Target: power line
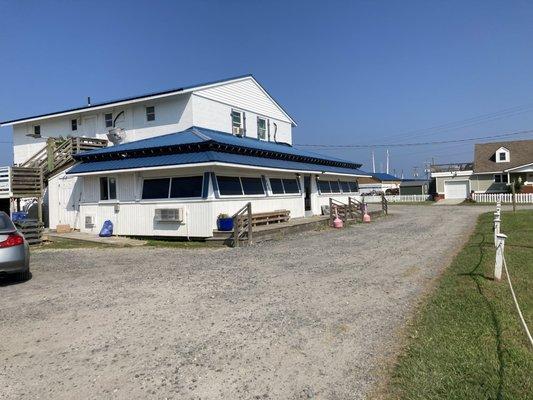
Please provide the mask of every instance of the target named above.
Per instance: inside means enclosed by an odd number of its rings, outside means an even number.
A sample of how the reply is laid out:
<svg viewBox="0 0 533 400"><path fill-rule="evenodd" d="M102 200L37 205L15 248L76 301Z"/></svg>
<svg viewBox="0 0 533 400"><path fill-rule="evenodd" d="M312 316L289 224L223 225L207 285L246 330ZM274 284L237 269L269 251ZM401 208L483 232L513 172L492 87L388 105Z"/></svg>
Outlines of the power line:
<svg viewBox="0 0 533 400"><path fill-rule="evenodd" d="M430 127L412 130L390 135L385 135L385 137L403 139L411 137L428 136L435 134L472 126L504 118L515 116L532 110L532 104L517 106L490 113L478 115L478 116L468 118L461 120L454 121Z"/></svg>
<svg viewBox="0 0 533 400"><path fill-rule="evenodd" d="M339 145L317 144L295 144L295 146L307 147L328 148L364 148L387 147L406 147L430 145L436 145L452 143L459 143L480 140L513 136L533 133L533 130L525 130L511 133L494 135L488 136L483 136L471 138L450 140L425 142L403 143L381 144L383 143L375 144L355 144Z"/></svg>

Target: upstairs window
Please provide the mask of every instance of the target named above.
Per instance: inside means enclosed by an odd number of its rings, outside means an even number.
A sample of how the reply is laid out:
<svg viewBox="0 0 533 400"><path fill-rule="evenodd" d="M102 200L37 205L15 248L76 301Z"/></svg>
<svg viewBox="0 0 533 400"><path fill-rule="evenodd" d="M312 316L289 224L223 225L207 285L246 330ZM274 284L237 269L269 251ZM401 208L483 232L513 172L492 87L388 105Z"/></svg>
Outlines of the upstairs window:
<svg viewBox="0 0 533 400"><path fill-rule="evenodd" d="M153 106L150 106L146 107L146 120L149 121L154 121L155 119L155 107Z"/></svg>
<svg viewBox="0 0 533 400"><path fill-rule="evenodd" d="M100 177L100 200L115 200L117 197L116 182L116 178L112 177Z"/></svg>
<svg viewBox="0 0 533 400"><path fill-rule="evenodd" d="M496 151L495 155L495 159L497 163L509 162L510 160L510 152L507 148L503 147L501 147Z"/></svg>
<svg viewBox="0 0 533 400"><path fill-rule="evenodd" d="M41 137L41 132L40 125L36 125L34 126L33 127L33 133L35 137Z"/></svg>
<svg viewBox="0 0 533 400"><path fill-rule="evenodd" d="M262 140L267 140L267 125L268 127L267 119L259 117L257 117L257 134L259 139Z"/></svg>
<svg viewBox="0 0 533 400"><path fill-rule="evenodd" d="M249 177L239 177L217 176L217 181L220 195L227 196L252 195L264 195L265 193L263 185L261 178Z"/></svg>
<svg viewBox="0 0 533 400"><path fill-rule="evenodd" d="M105 123L105 127L112 127L113 125L113 114L111 113L106 113L104 116Z"/></svg>
<svg viewBox="0 0 533 400"><path fill-rule="evenodd" d="M78 124L77 119L72 119L71 122L71 130L73 131L77 131L78 127Z"/></svg>
<svg viewBox="0 0 533 400"><path fill-rule="evenodd" d="M245 122L244 124L245 117L244 112L239 111L235 110L232 110L231 114L232 132L233 134L238 135L244 135L245 131Z"/></svg>

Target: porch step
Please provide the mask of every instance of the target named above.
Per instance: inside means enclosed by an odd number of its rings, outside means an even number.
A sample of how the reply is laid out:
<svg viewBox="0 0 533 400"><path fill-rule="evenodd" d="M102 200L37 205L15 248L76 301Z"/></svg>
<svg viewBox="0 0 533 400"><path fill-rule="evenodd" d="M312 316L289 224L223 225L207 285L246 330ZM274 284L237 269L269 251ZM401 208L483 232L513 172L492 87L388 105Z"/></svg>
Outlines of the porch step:
<svg viewBox="0 0 533 400"><path fill-rule="evenodd" d="M257 226L253 228L253 241L254 243L281 238L287 234L314 230L322 226L328 226L329 217L325 216L316 216L308 218L295 218L285 222L277 223L266 225ZM208 241L221 242L227 244L231 244L233 232L229 232L214 230L213 233L213 237L205 239Z"/></svg>

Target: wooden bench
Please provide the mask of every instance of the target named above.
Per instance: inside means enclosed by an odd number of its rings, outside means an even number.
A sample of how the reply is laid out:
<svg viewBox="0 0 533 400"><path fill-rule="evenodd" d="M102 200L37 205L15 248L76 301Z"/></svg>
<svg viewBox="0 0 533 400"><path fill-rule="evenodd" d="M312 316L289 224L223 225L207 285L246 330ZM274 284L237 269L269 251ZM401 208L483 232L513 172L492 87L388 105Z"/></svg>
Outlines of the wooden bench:
<svg viewBox="0 0 533 400"><path fill-rule="evenodd" d="M285 222L289 221L290 215L290 210L276 210L271 212L255 213L252 214L252 226L264 225L268 225L274 223L278 223Z"/></svg>

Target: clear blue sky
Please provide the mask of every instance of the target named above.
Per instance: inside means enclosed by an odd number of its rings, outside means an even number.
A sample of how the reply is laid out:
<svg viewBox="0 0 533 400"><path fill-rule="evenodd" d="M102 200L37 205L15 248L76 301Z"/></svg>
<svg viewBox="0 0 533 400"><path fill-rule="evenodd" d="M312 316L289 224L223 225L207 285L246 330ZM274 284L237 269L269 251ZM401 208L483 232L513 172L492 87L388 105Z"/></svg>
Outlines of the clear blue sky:
<svg viewBox="0 0 533 400"><path fill-rule="evenodd" d="M95 102L243 74L252 73L298 121L298 127L294 131L294 143L329 144L388 143L452 139L490 135L533 128L533 3L525 1L327 1L315 3L311 1L87 1L0 1L0 121L86 104L87 95ZM473 143L391 149L391 167L410 175L414 167L433 157L439 162L472 160ZM528 106L512 113L469 126L437 131L428 128L518 106ZM361 162L368 171L371 167L369 149L315 150ZM11 128L1 128L0 136L0 165L11 161ZM383 160L384 148L376 152L378 169ZM533 138L531 133L513 138Z"/></svg>

